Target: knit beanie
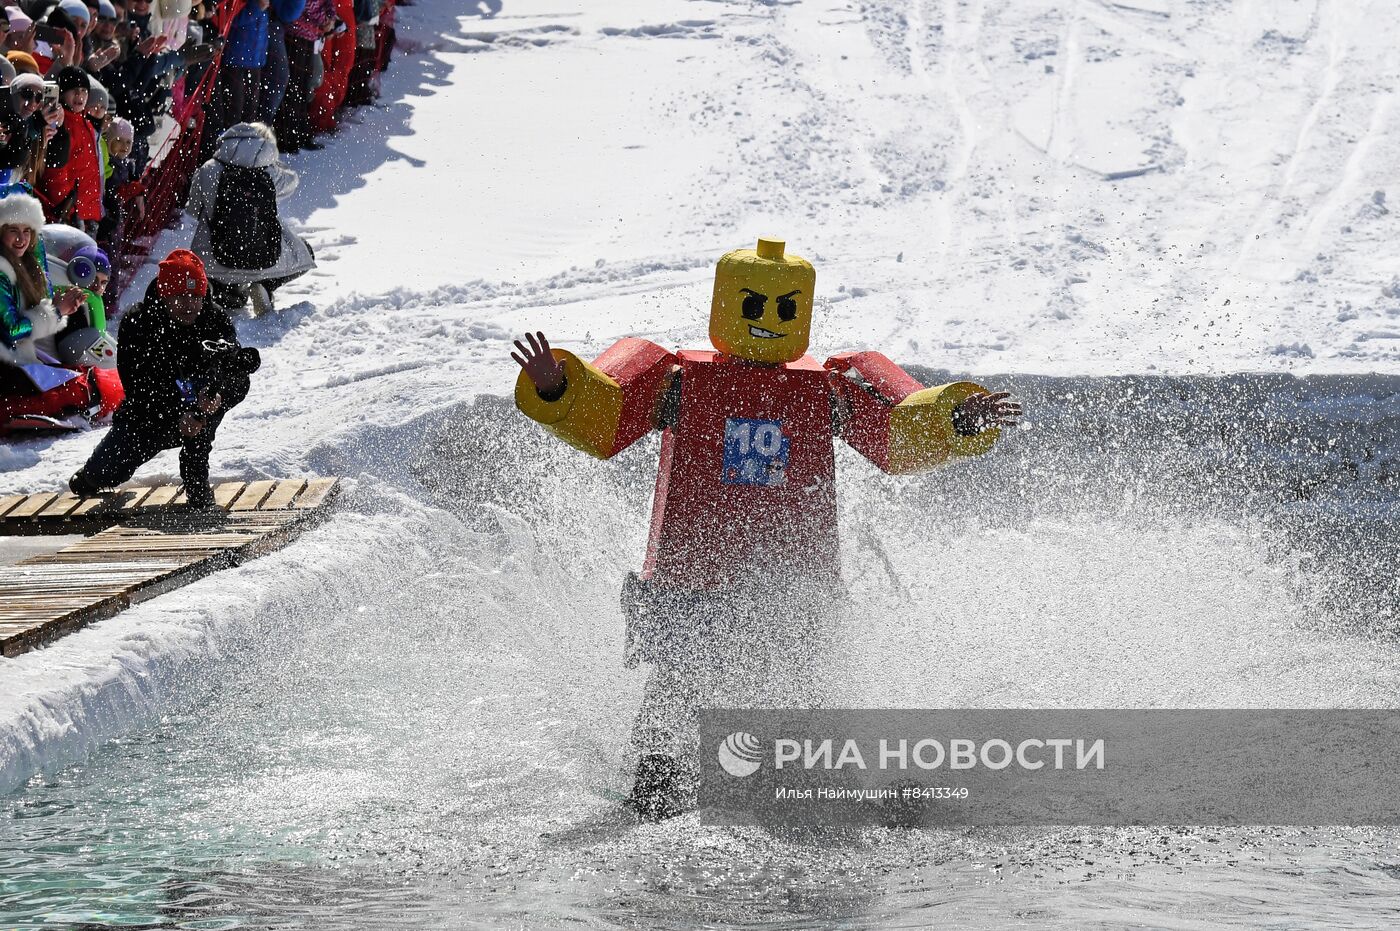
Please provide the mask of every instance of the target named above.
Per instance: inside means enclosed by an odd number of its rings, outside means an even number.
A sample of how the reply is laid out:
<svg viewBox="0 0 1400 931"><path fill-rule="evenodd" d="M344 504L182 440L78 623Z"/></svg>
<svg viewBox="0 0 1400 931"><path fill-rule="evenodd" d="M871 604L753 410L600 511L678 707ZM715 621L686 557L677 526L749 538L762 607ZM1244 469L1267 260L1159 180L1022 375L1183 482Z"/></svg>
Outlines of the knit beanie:
<svg viewBox="0 0 1400 931"><path fill-rule="evenodd" d="M17 102L19 94L25 90L33 90L42 94L44 82L42 78L36 74L20 73L13 78L8 86L11 98Z"/></svg>
<svg viewBox="0 0 1400 931"><path fill-rule="evenodd" d="M7 86L13 80L17 73L14 67L7 58L0 57L0 83Z"/></svg>
<svg viewBox="0 0 1400 931"><path fill-rule="evenodd" d="M189 250L179 249L173 251L159 263L157 279L157 292L163 299L179 295L194 295L203 296L207 294L208 284L204 266L198 256Z"/></svg>
<svg viewBox="0 0 1400 931"><path fill-rule="evenodd" d="M57 81L61 94L76 89L90 90L91 86L87 74L81 69L72 65L62 68L57 77Z"/></svg>
<svg viewBox="0 0 1400 931"><path fill-rule="evenodd" d="M106 132L109 142L113 140L124 140L134 142L134 128L129 121L121 117L115 117L110 123Z"/></svg>
<svg viewBox="0 0 1400 931"><path fill-rule="evenodd" d="M104 108L110 107L110 96L106 88L99 82L95 79L91 79L91 86L89 90L87 104L89 108L96 106Z"/></svg>
<svg viewBox="0 0 1400 931"><path fill-rule="evenodd" d="M79 20L85 24L90 23L91 18L91 14L85 3L80 0L62 0L58 5L58 9L62 10L69 18L75 22Z"/></svg>
<svg viewBox="0 0 1400 931"><path fill-rule="evenodd" d="M18 50L8 52L6 56L10 63L15 67L16 71L22 74L43 75L36 60L29 54Z"/></svg>

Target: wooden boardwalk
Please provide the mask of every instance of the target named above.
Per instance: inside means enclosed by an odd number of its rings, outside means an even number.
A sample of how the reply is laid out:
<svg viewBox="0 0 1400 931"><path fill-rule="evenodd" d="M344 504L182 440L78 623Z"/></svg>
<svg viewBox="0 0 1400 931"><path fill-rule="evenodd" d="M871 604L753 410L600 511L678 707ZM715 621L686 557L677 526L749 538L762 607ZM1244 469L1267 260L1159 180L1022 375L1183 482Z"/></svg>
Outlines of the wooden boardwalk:
<svg viewBox="0 0 1400 931"><path fill-rule="evenodd" d="M339 488L338 479L290 480L223 483L214 489L219 508L196 512L184 511L182 489L173 485L122 489L109 495L85 499L56 492L0 497L0 537L32 534L87 535L83 541L0 568L0 652L11 657L213 572L280 548L322 516Z"/></svg>

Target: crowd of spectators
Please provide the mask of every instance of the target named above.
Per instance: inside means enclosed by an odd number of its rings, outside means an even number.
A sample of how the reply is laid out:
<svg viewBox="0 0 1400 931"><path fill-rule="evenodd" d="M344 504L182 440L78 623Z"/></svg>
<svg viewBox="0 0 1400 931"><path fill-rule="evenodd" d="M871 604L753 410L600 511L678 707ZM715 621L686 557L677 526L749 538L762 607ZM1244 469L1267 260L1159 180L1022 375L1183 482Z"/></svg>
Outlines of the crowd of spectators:
<svg viewBox="0 0 1400 931"><path fill-rule="evenodd" d="M344 107L372 103L393 42L393 0L23 0L0 13L0 373L0 437L13 430L72 426L74 416L91 420L116 410L112 428L70 486L84 495L123 481L160 449L178 445L186 495L191 506L209 505L208 454L223 414L245 396L258 353L239 346L230 315L251 300L257 313L270 310L275 289L315 266L311 249L280 217L277 204L297 186L298 175L281 164L282 153L321 148L316 135L335 130ZM125 282L116 281L122 249L163 225L181 197L195 225L192 250L176 250L163 261L143 300L124 316L116 345L107 334L105 306Z"/></svg>
<svg viewBox="0 0 1400 931"><path fill-rule="evenodd" d="M172 117L218 63L208 100L204 102L199 163L215 155L224 131L238 124L260 123L274 128L281 153L322 148L315 135L335 130L342 107L373 102L376 78L392 41L390 0L22 0L0 16L5 56L0 59L0 128L0 184L27 184L40 199L48 222L69 224L93 236L113 259L130 225L142 223L146 211L144 178L182 128Z"/></svg>

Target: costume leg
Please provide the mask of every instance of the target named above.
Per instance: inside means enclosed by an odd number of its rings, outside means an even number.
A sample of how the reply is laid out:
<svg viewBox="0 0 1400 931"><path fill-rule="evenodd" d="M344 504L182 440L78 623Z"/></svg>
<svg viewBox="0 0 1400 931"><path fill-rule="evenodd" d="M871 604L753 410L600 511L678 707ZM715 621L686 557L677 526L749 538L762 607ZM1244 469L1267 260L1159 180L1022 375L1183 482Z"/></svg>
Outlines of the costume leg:
<svg viewBox="0 0 1400 931"><path fill-rule="evenodd" d="M670 817L693 805L699 764L699 713L706 708L778 707L811 708L825 705L827 677L820 666L829 646L835 599L830 592L810 596L797 589L784 590L777 584L720 592L693 593L680 597L638 587L634 581L624 591L624 611L629 619L629 630L640 630L638 654L652 665L630 741L639 761L630 805L642 815L654 819ZM652 620L638 625L638 615Z"/></svg>

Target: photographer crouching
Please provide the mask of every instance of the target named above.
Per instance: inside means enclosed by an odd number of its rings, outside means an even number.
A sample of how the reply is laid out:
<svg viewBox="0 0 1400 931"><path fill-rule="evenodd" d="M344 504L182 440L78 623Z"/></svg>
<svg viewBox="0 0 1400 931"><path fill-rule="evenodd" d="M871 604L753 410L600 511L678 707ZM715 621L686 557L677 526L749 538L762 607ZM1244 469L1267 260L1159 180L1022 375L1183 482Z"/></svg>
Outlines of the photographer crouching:
<svg viewBox="0 0 1400 931"><path fill-rule="evenodd" d="M202 261L189 250L176 250L159 264L159 272L142 302L124 317L119 332L118 368L127 397L115 413L112 428L69 484L73 493L83 498L126 481L142 465L164 449L180 447L180 473L190 508L206 508L215 504L209 481L209 457L217 428L228 410L243 400L250 387L249 375L261 365L257 349L240 347L231 319L208 298L208 283Z"/></svg>

